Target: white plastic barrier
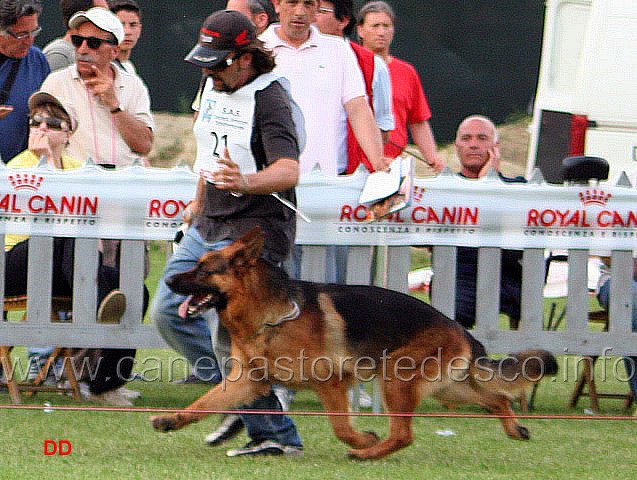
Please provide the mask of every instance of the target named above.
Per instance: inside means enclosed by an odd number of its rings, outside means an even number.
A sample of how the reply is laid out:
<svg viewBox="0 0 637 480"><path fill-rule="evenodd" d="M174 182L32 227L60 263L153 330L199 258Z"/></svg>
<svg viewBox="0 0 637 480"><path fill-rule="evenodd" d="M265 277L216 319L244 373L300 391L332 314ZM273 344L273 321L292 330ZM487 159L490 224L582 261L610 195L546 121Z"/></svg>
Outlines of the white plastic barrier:
<svg viewBox="0 0 637 480"><path fill-rule="evenodd" d="M432 304L453 318L456 245L479 246L477 321L473 334L493 353L541 347L557 353L622 355L637 353L637 333L631 333L632 289L632 251L637 244L637 194L623 178L618 186L553 186L536 179L528 184L505 185L492 175L478 182L459 179L448 172L434 179L414 179L412 205L394 216L372 224L364 222L366 209L356 202L366 175L331 178L315 172L303 177L297 191L299 207L313 222L298 221L297 241L304 245L302 277L321 282L324 277L326 244L349 244L348 283L371 283L372 245L388 246L382 286L406 292L410 257L409 245L433 245L435 271ZM21 171L0 168L0 232L32 235L28 276L27 322L0 322L0 345L42 345L156 348L166 347L153 325L142 323L143 239L173 239L183 210L194 195L197 178L189 169L160 170L137 166L112 172L88 165L76 171L58 172L43 166ZM119 325L98 324L95 320L98 238L122 238L121 287L128 299L127 311ZM50 322L51 236L77 237L72 323ZM611 296L609 332L590 332L587 321L589 295L586 271L589 252L601 250L612 252L614 281ZM524 248L523 267L522 317L519 331L498 329L500 248ZM544 329L544 257L546 249L569 250L568 306L566 328L556 331ZM4 257L0 255L0 292L4 291Z"/></svg>

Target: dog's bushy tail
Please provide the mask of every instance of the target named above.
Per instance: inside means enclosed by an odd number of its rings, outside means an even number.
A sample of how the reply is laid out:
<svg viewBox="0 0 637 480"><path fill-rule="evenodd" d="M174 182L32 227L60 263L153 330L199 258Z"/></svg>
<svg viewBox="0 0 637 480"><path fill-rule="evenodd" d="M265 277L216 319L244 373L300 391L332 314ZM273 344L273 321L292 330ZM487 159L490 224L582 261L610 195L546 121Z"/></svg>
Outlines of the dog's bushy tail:
<svg viewBox="0 0 637 480"><path fill-rule="evenodd" d="M547 375L551 376L557 374L558 370L558 365L555 357L550 351L539 349L533 349L515 353L499 359L489 359L484 365L504 381L514 381L521 377L531 382L537 382Z"/></svg>
<svg viewBox="0 0 637 480"><path fill-rule="evenodd" d="M514 360L519 366L518 369L521 368L523 373L530 377L545 376L552 376L557 374L558 370L558 364L554 355L550 351L539 349L532 349L521 352L510 354L509 358ZM507 361L506 357L503 361Z"/></svg>

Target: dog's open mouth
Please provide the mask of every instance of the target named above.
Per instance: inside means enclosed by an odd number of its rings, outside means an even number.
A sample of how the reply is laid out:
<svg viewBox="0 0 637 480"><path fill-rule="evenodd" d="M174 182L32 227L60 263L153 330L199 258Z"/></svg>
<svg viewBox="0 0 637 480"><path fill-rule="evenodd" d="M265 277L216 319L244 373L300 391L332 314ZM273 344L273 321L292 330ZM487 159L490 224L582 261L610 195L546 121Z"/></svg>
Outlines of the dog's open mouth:
<svg viewBox="0 0 637 480"><path fill-rule="evenodd" d="M179 315L183 318L185 318L197 315L207 310L216 306L219 298L216 294L208 294L206 295L190 295L179 307Z"/></svg>

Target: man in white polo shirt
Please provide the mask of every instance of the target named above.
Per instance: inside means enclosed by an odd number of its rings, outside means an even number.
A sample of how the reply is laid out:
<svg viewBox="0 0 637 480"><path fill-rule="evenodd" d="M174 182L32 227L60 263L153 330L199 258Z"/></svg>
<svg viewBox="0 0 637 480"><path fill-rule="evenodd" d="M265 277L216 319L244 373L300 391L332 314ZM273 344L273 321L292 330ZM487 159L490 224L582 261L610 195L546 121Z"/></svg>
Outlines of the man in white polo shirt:
<svg viewBox="0 0 637 480"><path fill-rule="evenodd" d="M120 69L113 64L119 52L119 46L125 36L122 24L115 14L104 8L94 7L85 12L78 12L69 20L69 27L77 30L70 38L76 49L76 63L50 74L41 87L63 101L74 105L79 116L79 129L70 141L67 151L70 156L79 160L93 159L96 163L113 167L125 167L148 154L152 150L154 125L151 111L148 90L139 78Z"/></svg>
<svg viewBox="0 0 637 480"><path fill-rule="evenodd" d="M383 156L382 139L372 111L367 101L364 81L354 54L341 39L324 35L314 26L319 4L319 0L273 0L274 6L280 18L280 24L272 24L261 36L267 47L274 51L277 65L274 72L285 76L290 81L292 96L304 114L307 134L307 144L300 158L300 173L308 173L319 163L322 172L335 177L338 173L338 148L341 131L340 117L343 107L358 141L375 170L385 169L389 164Z"/></svg>

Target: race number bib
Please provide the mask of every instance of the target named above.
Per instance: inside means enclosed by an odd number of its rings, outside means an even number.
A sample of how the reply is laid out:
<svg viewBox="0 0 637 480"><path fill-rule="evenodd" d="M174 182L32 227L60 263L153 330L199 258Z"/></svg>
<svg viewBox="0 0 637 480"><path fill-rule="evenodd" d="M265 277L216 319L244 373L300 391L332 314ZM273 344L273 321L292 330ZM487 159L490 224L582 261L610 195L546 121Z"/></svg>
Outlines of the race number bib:
<svg viewBox="0 0 637 480"><path fill-rule="evenodd" d="M227 149L231 160L238 165L243 175L254 173L258 170L250 148L250 140L252 132L255 103L254 94L254 88L244 87L231 94L214 91L212 79L208 79L203 90L199 113L193 129L197 142L197 155L193 170L208 181L213 182L213 175L220 165L218 161Z"/></svg>

